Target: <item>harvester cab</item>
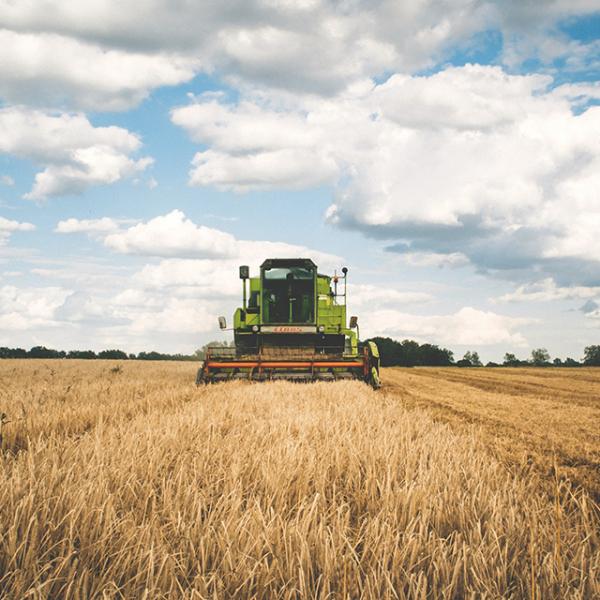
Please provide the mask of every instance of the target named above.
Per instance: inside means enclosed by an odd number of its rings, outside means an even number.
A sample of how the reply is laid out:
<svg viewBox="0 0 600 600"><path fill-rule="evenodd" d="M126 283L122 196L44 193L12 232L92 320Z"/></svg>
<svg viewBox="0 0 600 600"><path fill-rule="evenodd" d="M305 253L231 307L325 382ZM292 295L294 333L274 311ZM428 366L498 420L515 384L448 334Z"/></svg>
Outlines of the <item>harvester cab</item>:
<svg viewBox="0 0 600 600"><path fill-rule="evenodd" d="M359 343L357 316L352 316L346 326L347 268L342 268L342 275L329 276L318 273L316 264L310 259L266 259L261 266L259 277L250 277L249 266L241 266L239 272L243 287L242 304L233 315L234 347L209 346L196 380L196 384L238 379L260 381L282 379L298 381L353 379L363 380L375 388L379 387L379 356L377 347L373 342ZM219 317L219 327L226 329L225 317Z"/></svg>

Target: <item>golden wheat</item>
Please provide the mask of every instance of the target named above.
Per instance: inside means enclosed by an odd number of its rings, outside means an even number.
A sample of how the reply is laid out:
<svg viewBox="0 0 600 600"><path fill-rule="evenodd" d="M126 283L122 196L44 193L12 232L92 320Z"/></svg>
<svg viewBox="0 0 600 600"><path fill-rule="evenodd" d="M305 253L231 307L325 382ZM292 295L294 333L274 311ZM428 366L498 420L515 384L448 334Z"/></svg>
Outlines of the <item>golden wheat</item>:
<svg viewBox="0 0 600 600"><path fill-rule="evenodd" d="M562 474L558 462L549 478L539 469L518 469L498 451L494 434L485 422L460 425L440 418L440 407L427 405L428 376L439 381L438 394L447 403L454 383L433 372L387 370L388 387L378 393L355 381L304 385L285 383L253 384L240 382L197 388L192 385L194 365L182 363L43 361L1 361L0 411L5 413L0 468L0 593L7 598L587 598L600 595L600 549L598 508L584 488L576 489ZM425 388L418 408L402 386L417 389ZM540 424L549 418L546 412L537 415ZM577 387L578 373L569 374Z"/></svg>

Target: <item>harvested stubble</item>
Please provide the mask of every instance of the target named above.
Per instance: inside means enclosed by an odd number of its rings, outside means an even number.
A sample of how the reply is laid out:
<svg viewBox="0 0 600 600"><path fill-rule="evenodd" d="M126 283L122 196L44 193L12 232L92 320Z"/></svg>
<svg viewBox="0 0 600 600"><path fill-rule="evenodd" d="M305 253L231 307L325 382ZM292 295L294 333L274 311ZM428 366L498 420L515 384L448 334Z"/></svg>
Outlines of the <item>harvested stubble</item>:
<svg viewBox="0 0 600 600"><path fill-rule="evenodd" d="M486 450L485 431L476 425L457 432L448 424L435 421L426 410L406 408L395 393L378 393L357 382L312 385L231 383L196 389L192 387L193 365L166 363L125 363L121 372L112 374L110 362L4 362L0 363L3 386L0 407L12 421L5 425L0 474L0 591L6 598L138 598L327 598L591 598L600 593L600 558L597 509L583 490L575 491L557 478L553 498L548 495L538 473L514 473Z"/></svg>
<svg viewBox="0 0 600 600"><path fill-rule="evenodd" d="M511 466L526 469L533 468L543 475L550 475L550 485L557 467L559 478L567 478L586 489L596 501L600 502L600 369L528 368L498 369L386 369L385 391L401 398L405 407L418 407L425 410L437 420L450 423L455 431L463 431L475 422L481 430L481 438L496 457Z"/></svg>

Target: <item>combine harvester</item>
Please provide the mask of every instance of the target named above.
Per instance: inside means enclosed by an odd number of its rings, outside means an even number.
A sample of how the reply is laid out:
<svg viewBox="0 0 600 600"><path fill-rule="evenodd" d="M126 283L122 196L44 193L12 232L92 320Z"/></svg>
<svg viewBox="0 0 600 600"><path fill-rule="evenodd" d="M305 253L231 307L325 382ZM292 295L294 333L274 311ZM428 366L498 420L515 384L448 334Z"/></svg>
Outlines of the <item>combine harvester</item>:
<svg viewBox="0 0 600 600"><path fill-rule="evenodd" d="M341 277L318 274L316 265L309 259L268 259L260 266L260 277L249 277L249 266L241 266L239 271L243 284L243 305L234 312L234 347L209 346L196 380L197 384L240 379L256 381L280 380L305 381L353 379L362 380L377 389L380 385L378 348L373 342L359 343L357 317L351 317L348 328L346 324L346 280L348 271L344 266ZM219 317L219 325L222 330L227 329L225 317ZM343 285L343 293L337 293L341 278Z"/></svg>

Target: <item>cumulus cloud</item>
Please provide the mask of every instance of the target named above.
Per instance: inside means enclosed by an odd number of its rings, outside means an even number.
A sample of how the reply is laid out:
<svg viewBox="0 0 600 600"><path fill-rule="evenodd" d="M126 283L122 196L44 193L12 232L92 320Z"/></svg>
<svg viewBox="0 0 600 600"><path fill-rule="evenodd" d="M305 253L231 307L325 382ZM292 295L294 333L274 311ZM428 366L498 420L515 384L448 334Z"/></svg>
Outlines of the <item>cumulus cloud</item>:
<svg viewBox="0 0 600 600"><path fill-rule="evenodd" d="M126 332L133 338L158 335L167 333L174 334L200 334L216 329L219 300L204 299L193 293L187 297L178 291L167 296L150 290L127 288L112 297L108 297L81 291L71 294L55 312L55 317L67 323L86 329L93 327L103 330L118 328L122 333Z"/></svg>
<svg viewBox="0 0 600 600"><path fill-rule="evenodd" d="M179 210L174 210L166 215L156 217L145 223L141 223L119 232L108 235L104 240L104 244L118 253L155 256L171 256L228 257L234 255L236 251L236 241L233 235L221 231L200 225L196 225Z"/></svg>
<svg viewBox="0 0 600 600"><path fill-rule="evenodd" d="M8 240L9 240L12 233L16 231L34 231L35 227L33 224L25 222L19 222L14 220L10 220L0 216L0 246L7 244Z"/></svg>
<svg viewBox="0 0 600 600"><path fill-rule="evenodd" d="M134 106L146 97L151 89L161 86L178 84L190 80L194 75L199 61L191 57L183 57L169 53L142 53L131 50L126 51L80 41L76 33L71 37L41 32L35 33L0 30L0 45L3 49L3 59L0 63L0 78L3 84L0 96L6 101L16 104L22 104L96 110L122 110Z"/></svg>
<svg viewBox="0 0 600 600"><path fill-rule="evenodd" d="M93 232L109 248L117 253L168 258L174 258L174 262L166 262L164 274L168 279L177 278L176 260L182 260L181 264L193 265L213 264L217 260L232 261L237 264L245 263L257 266L266 258L274 256L299 256L311 258L320 266L327 268L334 268L342 262L341 257L302 246L281 242L254 240L240 240L231 234L218 229L196 224L181 211L176 209L168 213L129 227L119 228L119 221L107 217L93 220L82 220L71 218L59 221L54 232L64 233Z"/></svg>
<svg viewBox="0 0 600 600"><path fill-rule="evenodd" d="M591 319L595 324L600 323L600 304L596 301L589 300L579 309L584 315L587 319Z"/></svg>
<svg viewBox="0 0 600 600"><path fill-rule="evenodd" d="M196 72L219 73L238 86L280 89L295 93L332 95L360 81L392 72L414 72L438 63L444 51L458 44L469 47L473 34L498 28L505 34L504 60L512 65L532 56L549 62L565 54L564 46L570 46L555 26L563 18L598 10L593 0L586 2L547 1L541 8L530 3L483 0L426 0L410 3L393 0L337 3L324 0L293 2L274 0L239 0L223 3L182 3L175 10L168 0L117 2L113 0L90 0L84 3L48 0L41 11L34 0L26 0L0 5L0 39L5 59L0 67L4 99L12 102L37 101L43 104L100 110L116 110L133 106L157 86L174 85L190 80ZM587 45L577 44L583 54Z"/></svg>
<svg viewBox="0 0 600 600"><path fill-rule="evenodd" d="M527 233L540 237L542 227L549 229L537 257L547 254L557 238L571 238L564 225L570 221L562 187L580 184L578 202L592 209L590 190L584 188L594 176L599 139L594 133L600 124L600 111L591 108L575 117L566 102L545 91L550 80L539 76L509 76L496 67L467 66L448 70L429 77L393 78L375 90L372 97L380 118L372 133L379 141L377 149L355 164L355 177L339 193L328 214L331 222L385 234L412 237L414 250L463 252L474 262L485 261L480 241L496 237L496 246L515 237L514 251L526 251ZM414 94L424 95L425 101L415 108L407 91L415 84ZM468 253L461 249L466 245L472 245Z"/></svg>
<svg viewBox="0 0 600 600"><path fill-rule="evenodd" d="M551 77L539 75L509 75L499 67L470 65L449 68L429 76L394 75L380 85L361 86L334 99L302 98L271 100L257 99L231 104L213 97L197 98L188 106L173 110L172 121L185 128L193 139L210 147L196 156L189 182L239 190L266 187L313 187L318 180L336 181L335 199L325 214L330 223L394 242L388 249L401 253L407 263L456 266L470 262L480 269L505 271L539 266L551 275L564 268L563 260L588 261L588 270L600 277L598 230L600 217L595 189L600 188L600 107L591 106L575 115L570 99L588 97L596 88L551 89ZM255 181L246 165L259 164ZM298 158L308 151L306 162Z"/></svg>
<svg viewBox="0 0 600 600"><path fill-rule="evenodd" d="M593 287L581 286L558 286L552 278L547 278L540 281L519 286L515 291L500 296L497 300L499 302L527 302L534 301L543 302L559 300L588 299L596 297L600 297L600 286Z"/></svg>
<svg viewBox="0 0 600 600"><path fill-rule="evenodd" d="M119 222L116 220L108 217L104 217L99 219L81 220L74 218L69 218L58 222L54 230L57 233L102 233L111 232L119 228Z"/></svg>
<svg viewBox="0 0 600 600"><path fill-rule="evenodd" d="M561 26L573 24L576 19L597 13L599 8L596 0L582 0L573 2L569 0L545 0L543 4L523 2L518 0L511 0L496 4L494 20L503 33L503 43L502 61L508 66L517 67L526 61L537 61L551 69L558 60L562 60L562 71L582 71L597 63L600 53L600 45L598 41L584 42L569 37Z"/></svg>
<svg viewBox="0 0 600 600"><path fill-rule="evenodd" d="M339 169L333 157L323 149L315 153L315 146L321 142L318 124L308 123L306 117L295 113L263 109L248 101L236 106L223 105L209 95L207 102L201 101L174 109L171 114L172 122L187 130L194 140L211 146L210 150L197 153L193 160L190 175L190 185L214 185L221 189L230 189L241 192L254 189L307 187L333 181ZM281 135L281 131L286 131L284 139Z"/></svg>
<svg viewBox="0 0 600 600"><path fill-rule="evenodd" d="M61 325L56 319L56 312L73 291L56 286L44 287L33 287L21 288L10 285L0 286L0 331L17 331L33 329L40 327L55 327Z"/></svg>
<svg viewBox="0 0 600 600"><path fill-rule="evenodd" d="M93 281L88 281L83 289L75 289L80 282L71 277L69 283L70 289L58 286L28 286L8 285L0 286L0 345L14 345L16 340L28 340L29 345L52 339L54 344L67 349L70 343L81 338L80 344L98 347L99 338L111 347L120 339L126 348L141 344L140 349L147 349L157 343L157 335L184 335L187 344L194 344L194 336L211 331L217 331L217 315L223 311L223 292L215 287L213 296L204 296L198 287L189 286L173 287L166 294L164 289L149 288L142 285L135 278L124 281L117 277L112 279L104 276L101 287L95 286ZM60 329L62 333L60 337L54 336L51 332ZM236 299L241 295L241 289L238 280ZM236 302L232 299L226 304L232 306Z"/></svg>
<svg viewBox="0 0 600 600"><path fill-rule="evenodd" d="M425 304L433 300L433 296L430 293L401 290L386 286L377 286L369 284L348 284L348 300L350 305L359 309L370 309L370 310L410 305L420 305ZM339 288L340 291L344 285L342 281Z"/></svg>
<svg viewBox="0 0 600 600"><path fill-rule="evenodd" d="M129 328L132 333L163 332L182 333L182 332L199 334L215 330L218 316L218 308L215 302L200 301L196 298L176 298L170 298L157 310L137 310L130 315L131 321Z"/></svg>
<svg viewBox="0 0 600 600"><path fill-rule="evenodd" d="M80 193L92 185L113 183L143 170L153 162L149 157L135 158L131 157L142 147L139 137L120 127L94 127L83 114L52 113L28 109L23 107L6 107L0 109L0 153L6 153L29 159L44 166L44 170L36 174L33 189L24 197L37 200L52 196Z"/></svg>
<svg viewBox="0 0 600 600"><path fill-rule="evenodd" d="M192 162L193 167L190 173L190 185L214 185L217 189L241 192L256 190L279 189L299 189L316 186L333 181L337 165L331 160L324 159L307 150L283 149L283 150L264 152L243 156L234 156L212 151L198 152Z"/></svg>
<svg viewBox="0 0 600 600"><path fill-rule="evenodd" d="M406 251L406 246L399 244L387 247L387 249L394 252L399 252L399 257L401 261L411 266L420 267L437 267L441 268L448 267L459 267L469 264L469 259L461 252L440 253L436 252L414 252Z"/></svg>
<svg viewBox="0 0 600 600"><path fill-rule="evenodd" d="M147 264L133 276L133 280L139 285L147 289L177 288L182 293L207 298L220 296L225 298L239 297L241 288L238 272L239 265L245 264L250 267L252 276L257 276L260 264L267 258L276 257L300 257L311 258L321 270L330 271L342 264L341 257L301 246L278 242L240 240L235 243L235 255L228 258L196 259L175 258L165 259L153 264ZM416 297L407 294L403 297L404 301L425 299L425 295L421 294Z"/></svg>
<svg viewBox="0 0 600 600"><path fill-rule="evenodd" d="M166 259L154 264L146 265L134 275L133 282L145 289L156 289L175 288L181 293L192 293L204 298L217 297L226 297L233 298L239 296L241 287L237 273L239 261L229 260L175 259Z"/></svg>
<svg viewBox="0 0 600 600"><path fill-rule="evenodd" d="M11 176L7 175L3 175L1 176L0 177L0 183L7 186L14 186L15 181L14 180Z"/></svg>
<svg viewBox="0 0 600 600"><path fill-rule="evenodd" d="M172 121L187 131L194 140L207 145L211 149L195 154L190 175L190 185L212 185L218 188L240 191L287 188L305 188L336 181L343 166L335 155L336 140L330 139L332 122L300 110L276 110L254 103L245 101L236 106L220 102L210 96L197 98L191 105L174 109L171 114Z"/></svg>
<svg viewBox="0 0 600 600"><path fill-rule="evenodd" d="M469 307L464 307L455 313L446 315L417 315L389 309L366 314L363 320L363 330L370 336L376 335L389 336L399 339L407 338L447 345L492 345L497 344L526 345L526 340L517 328L532 322L528 319L510 317Z"/></svg>
<svg viewBox="0 0 600 600"><path fill-rule="evenodd" d="M298 148L311 149L318 140L318 133L314 127L307 126L306 116L291 112L267 110L249 101L243 101L236 105L223 104L221 95L209 94L198 97L196 102L174 109L171 114L172 121L177 125L186 129L192 139L197 142L210 144L225 152L260 152L286 149L292 146ZM280 131L285 131L285 138L280 135Z"/></svg>
<svg viewBox="0 0 600 600"><path fill-rule="evenodd" d="M0 7L3 43L8 53L2 78L8 83L2 91L9 100L20 101L33 92L47 100L75 102L77 107L113 110L129 106L142 98L154 87L187 81L194 72L218 70L233 80L295 91L331 94L358 80L395 69L412 70L429 66L443 48L483 26L490 11L486 3L474 3L470 0L452 0L442 5L432 0L409 6L389 0L370 5L358 3L340 6L325 0L306 2L285 2L266 0L237 0L232 3L188 3L175 10L168 1L118 3L105 0L93 0L80 6L61 0L50 0L43 11L32 1L5 4Z"/></svg>

